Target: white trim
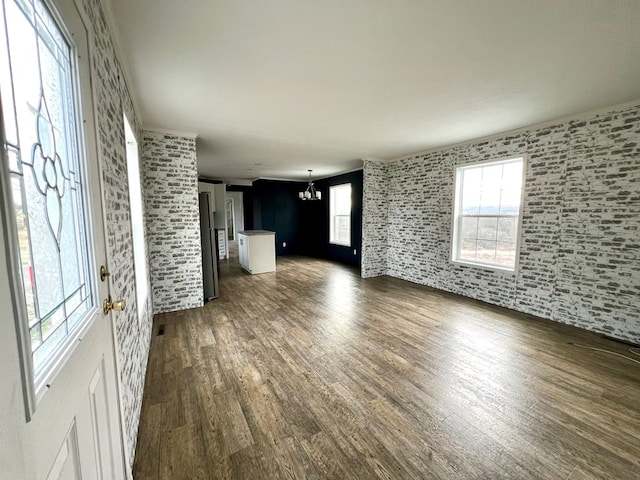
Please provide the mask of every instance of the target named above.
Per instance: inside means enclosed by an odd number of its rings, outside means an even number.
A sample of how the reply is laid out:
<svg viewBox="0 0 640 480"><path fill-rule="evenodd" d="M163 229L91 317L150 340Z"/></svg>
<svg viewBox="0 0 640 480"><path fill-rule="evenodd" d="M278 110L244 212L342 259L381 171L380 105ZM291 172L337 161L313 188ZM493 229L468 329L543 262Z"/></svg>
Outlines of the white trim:
<svg viewBox="0 0 640 480"><path fill-rule="evenodd" d="M131 240L134 268L134 280L136 305L138 320L138 333L145 316L146 310L146 306L150 296L148 266L147 242L146 233L144 227L144 195L140 149L138 141L127 114L122 107L122 114L125 140L124 151L127 173L128 186L127 193L129 205L129 222L131 230ZM139 200L141 204L140 214L140 218L134 219L134 213L132 209L132 203L131 181L138 183L136 189L139 190L140 196ZM136 258L136 249L139 249L139 245L135 245L138 240L134 234L134 222L139 220L142 224L142 257ZM130 150L135 150L135 162L132 161L129 154ZM141 273L145 273L144 283L141 279ZM140 292L142 284L144 287L144 293ZM135 163L136 172L131 171ZM135 149L130 149L128 145L135 146ZM141 294L144 300L141 302ZM132 174L137 172L137 176Z"/></svg>
<svg viewBox="0 0 640 480"><path fill-rule="evenodd" d="M124 79L134 110L136 116L142 125L142 117L133 79L129 65L128 58L124 52L122 44L120 31L112 5L111 0L99 0L100 5L104 13L106 25L110 35L112 44L115 52L116 58L123 73ZM84 9L80 4L78 7L84 11ZM91 25L90 21L87 26Z"/></svg>
<svg viewBox="0 0 640 480"><path fill-rule="evenodd" d="M342 246L348 248L352 247L350 243L343 243L335 241L330 241L329 244L338 246Z"/></svg>
<svg viewBox="0 0 640 480"><path fill-rule="evenodd" d="M266 177L260 176L249 179L214 177L199 175L198 178L204 180L220 182L230 185L251 186L253 182L261 180L273 181L294 182L308 184L308 179L289 178L279 177ZM364 170L364 166L359 167L324 176L314 177L313 181L323 180L350 173Z"/></svg>
<svg viewBox="0 0 640 480"><path fill-rule="evenodd" d="M30 421L38 405L88 329L92 326L99 314L100 301L96 279L95 252L91 238L94 234L90 194L88 189L82 199L86 217L84 219L87 238L87 255L89 274L87 285L96 303L90 308L74 331L66 335L61 343L47 359L40 372L36 376L29 333L25 299L25 287L23 282L16 223L14 219L10 219L5 225L9 271L18 339L25 405L26 419ZM71 77L74 94L72 100L74 104L77 125L76 132L79 152L84 159L79 165L79 174L85 187L89 185L87 145L84 132L83 123L87 103L82 100L83 93L81 68L77 59L83 56L87 59L86 68L91 69L90 52L83 50L83 41L80 45L73 40L74 36L68 26L80 21L76 28L86 34L87 50L90 49L91 38L83 16L84 10L73 0L71 3L78 17L65 18L61 12L63 8L56 0L43 0L70 49ZM2 143L2 166L0 170L3 187L10 184L3 138ZM10 188L3 188L3 209L6 213L13 204ZM89 104L93 110L93 103Z"/></svg>
<svg viewBox="0 0 640 480"><path fill-rule="evenodd" d="M453 186L454 184L451 217L450 239L449 244L449 251L448 260L450 264L455 262L453 260L457 255L456 248L458 243L456 234L458 230L455 225L457 220L456 216L456 212L459 211L461 195L458 194L461 188L461 179L458 175L458 170L459 166L453 166Z"/></svg>
<svg viewBox="0 0 640 480"><path fill-rule="evenodd" d="M520 263L520 254L522 242L522 226L524 213L524 209L526 185L526 179L527 177L526 172L528 164L528 154L524 153L522 156L523 167L522 165L521 188L520 207L518 221L516 241L516 253L515 251L516 259L514 273L515 274L519 273Z"/></svg>
<svg viewBox="0 0 640 480"><path fill-rule="evenodd" d="M526 173L528 154L524 154L489 160L478 162L471 161L466 163L457 165L453 167L454 180L453 203L451 224L449 264L469 266L516 275L519 270L521 242L522 236L522 220L524 209L525 192L526 182ZM522 160L522 167L520 197L520 201L516 239L515 260L513 268L506 267L486 262L477 262L459 259L459 253L460 243L458 240L458 236L461 229L461 220L463 215L459 214L461 197L461 177L458 172L462 169L466 169L472 167L482 167L506 163L517 160ZM488 215L491 217L495 217L499 215Z"/></svg>
<svg viewBox="0 0 640 480"><path fill-rule="evenodd" d="M358 171L364 170L364 166L360 166L360 167L355 168L338 173L333 174L314 178L314 181L322 180L332 178L338 176L339 176Z"/></svg>
<svg viewBox="0 0 640 480"><path fill-rule="evenodd" d="M390 163L407 159L417 157L431 153L441 152L450 149L498 139L519 134L533 130L538 130L574 121L587 120L595 116L610 114L614 114L619 111L629 108L636 107L640 107L640 99L637 99L619 104L566 116L517 128L453 143L444 144L386 160L378 160L382 163Z"/></svg>
<svg viewBox="0 0 640 480"><path fill-rule="evenodd" d="M291 178L275 177L257 177L250 180L253 182L261 180L274 181L294 182L308 184L308 179L304 180L305 179L295 179Z"/></svg>
<svg viewBox="0 0 640 480"><path fill-rule="evenodd" d="M37 404L33 372L33 359L28 328L26 304L23 293L25 289L23 282L19 246L17 242L18 234L15 216L12 211L14 203L11 192L10 178L4 130L4 123L2 111L2 103L0 97L0 158L1 162L0 169L0 190L1 200L0 213L4 227L5 252L11 295L13 299L12 306L15 325L17 335L25 410L26 421L29 422L35 412Z"/></svg>
<svg viewBox="0 0 640 480"><path fill-rule="evenodd" d="M34 386L36 408L75 350L78 344L97 319L102 317L100 307L101 301L97 279L97 257L94 243L95 231L93 214L94 210L90 187L91 183L90 173L91 151L95 146L92 139L87 134L87 123L92 133L96 131L93 119L87 119L87 108L93 113L95 109L93 98L91 75L91 47L93 38L90 32L84 10L77 0L69 0L68 8L73 8L77 17L72 18L68 9L57 0L44 0L59 29L70 46L72 69L71 73L74 92L72 100L74 104L77 124L76 131L80 161L78 167L83 187L87 187L82 199L85 212L85 233L87 237L87 254L89 277L86 281L95 303L85 315L76 330L67 335L64 340L47 361L40 373L36 376L32 362L31 380ZM86 46L83 41L78 43L74 39L75 34L69 30L69 25L74 25L77 31L86 35ZM81 66L78 58L85 58L85 67ZM83 68L89 74L89 78L83 78ZM26 316L23 323L28 324ZM77 26L75 20L80 22Z"/></svg>
<svg viewBox="0 0 640 480"><path fill-rule="evenodd" d="M199 176L197 177L198 181L199 182L206 183L212 185L224 183L226 183L221 180L212 178L209 177Z"/></svg>
<svg viewBox="0 0 640 480"><path fill-rule="evenodd" d="M517 275L517 270L514 270L496 265L481 263L477 263L469 261L457 260L449 260L451 264L470 267L478 268L512 275Z"/></svg>
<svg viewBox="0 0 640 480"><path fill-rule="evenodd" d="M260 180L278 181L295 182L300 182L308 184L308 179L289 178L279 177L261 177L256 177L250 180L252 182ZM362 166L340 172L322 176L313 177L313 181L323 180L343 175L354 172L363 170L365 166ZM220 179L212 179L213 180L218 180L223 181Z"/></svg>
<svg viewBox="0 0 640 480"><path fill-rule="evenodd" d="M96 64L93 60L96 48L95 35L93 29L89 28L92 24L90 19L80 0L73 0L85 26L88 42L88 52L89 90L86 92L91 110L91 118L84 118L85 122L90 123L91 136L83 135L84 140L91 143L87 146L87 155L94 156L98 172L100 197L102 205L100 220L103 226L103 238L105 254L105 267L113 264L108 247L106 205L104 181L104 165L101 146L102 142L98 130L99 120L97 105L98 94L95 79L99 77L97 73ZM120 355L112 314L112 312L102 318L110 324L109 333L111 338L117 400L117 412L119 423L119 433L121 450L120 454L123 464L123 468L128 480L132 479L126 433L126 424L123 412L124 399L122 393L120 374ZM136 103L133 91L129 88L134 110L136 110ZM127 71L124 64L120 62L122 68L125 73L125 84ZM111 295L111 285L107 280L107 288ZM139 112L134 112L140 118ZM104 0L100 0L101 5ZM97 274L93 277L97 279Z"/></svg>
<svg viewBox="0 0 640 480"><path fill-rule="evenodd" d="M249 179L226 179L222 182L228 185L242 186L246 186L251 187L253 182Z"/></svg>
<svg viewBox="0 0 640 480"><path fill-rule="evenodd" d="M495 164L499 164L506 163L510 161L515 161L520 159L524 160L527 153L513 155L497 159L483 160L485 161L475 162L471 160L463 164L456 165L454 168L457 172L457 169L464 169L472 167L483 167L490 166Z"/></svg>
<svg viewBox="0 0 640 480"><path fill-rule="evenodd" d="M98 319L103 317L99 303L99 297L98 292L94 292L99 305L94 305L87 313L79 328L66 337L63 343L56 350L53 356L47 362L46 367L38 378L34 377L36 406L37 406L61 372L67 361L71 357L75 350L86 334Z"/></svg>
<svg viewBox="0 0 640 480"><path fill-rule="evenodd" d="M351 248L352 244L353 230L352 226L353 216L353 203L352 199L353 189L351 181L328 186L328 199L329 207L328 211L329 217L329 244ZM333 226L333 216L339 216L337 215L332 215L333 206L332 195L332 190L337 189L344 188L345 186L349 186L350 196L349 223L349 238L348 242L343 242L332 240Z"/></svg>
<svg viewBox="0 0 640 480"><path fill-rule="evenodd" d="M227 243L230 241L237 241L237 230L235 218L235 203L234 198L226 196L226 190L225 192L225 225L227 232ZM233 227L233 238L229 241L228 234L228 220L226 208L229 202L231 202L231 219Z"/></svg>
<svg viewBox="0 0 640 480"><path fill-rule="evenodd" d="M198 134L193 132L188 132L166 129L158 127L149 127L144 124L141 128L142 132L141 133L143 137L145 132L147 132L159 134L170 135L183 137L195 140L198 136Z"/></svg>

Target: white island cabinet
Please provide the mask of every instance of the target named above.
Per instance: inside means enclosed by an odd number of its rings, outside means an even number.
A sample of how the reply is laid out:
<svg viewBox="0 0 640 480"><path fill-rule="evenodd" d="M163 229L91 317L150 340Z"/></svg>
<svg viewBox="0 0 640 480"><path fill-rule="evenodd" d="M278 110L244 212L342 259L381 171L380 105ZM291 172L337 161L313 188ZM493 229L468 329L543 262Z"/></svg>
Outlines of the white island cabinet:
<svg viewBox="0 0 640 480"><path fill-rule="evenodd" d="M247 230L238 232L239 259L241 267L249 273L254 274L273 272L276 270L275 252L275 232L263 230Z"/></svg>

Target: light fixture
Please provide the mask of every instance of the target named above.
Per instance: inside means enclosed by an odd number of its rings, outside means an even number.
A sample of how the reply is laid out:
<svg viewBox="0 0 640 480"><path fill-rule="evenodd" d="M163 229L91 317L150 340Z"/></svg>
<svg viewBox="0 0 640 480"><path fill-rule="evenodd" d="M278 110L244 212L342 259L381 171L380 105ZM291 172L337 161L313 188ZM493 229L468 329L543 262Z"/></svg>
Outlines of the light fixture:
<svg viewBox="0 0 640 480"><path fill-rule="evenodd" d="M316 190L313 183L311 179L311 174L312 170L309 168L309 180L307 188L304 192L299 192L299 198L302 200L321 200L321 192Z"/></svg>

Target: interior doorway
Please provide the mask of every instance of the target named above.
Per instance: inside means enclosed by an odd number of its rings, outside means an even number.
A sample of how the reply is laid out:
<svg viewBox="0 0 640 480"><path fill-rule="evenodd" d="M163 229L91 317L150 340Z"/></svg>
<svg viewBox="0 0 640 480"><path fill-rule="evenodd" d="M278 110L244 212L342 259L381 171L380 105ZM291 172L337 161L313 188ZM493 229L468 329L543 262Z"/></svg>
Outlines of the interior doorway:
<svg viewBox="0 0 640 480"><path fill-rule="evenodd" d="M244 196L243 192L231 191L226 191L225 204L225 222L227 233L227 239L229 258L238 258L237 233L244 230Z"/></svg>
<svg viewBox="0 0 640 480"><path fill-rule="evenodd" d="M229 241L236 241L236 234L234 209L234 199L227 196L225 208L226 212L225 212L227 227L227 237Z"/></svg>

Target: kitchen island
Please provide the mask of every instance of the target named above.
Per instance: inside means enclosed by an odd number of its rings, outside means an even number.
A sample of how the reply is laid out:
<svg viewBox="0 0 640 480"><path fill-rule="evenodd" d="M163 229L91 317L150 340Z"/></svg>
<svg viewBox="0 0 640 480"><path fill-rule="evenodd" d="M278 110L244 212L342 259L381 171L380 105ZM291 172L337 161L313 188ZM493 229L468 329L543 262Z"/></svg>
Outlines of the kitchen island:
<svg viewBox="0 0 640 480"><path fill-rule="evenodd" d="M239 261L242 268L252 274L258 274L276 271L275 250L275 232L264 230L246 230L238 232Z"/></svg>

